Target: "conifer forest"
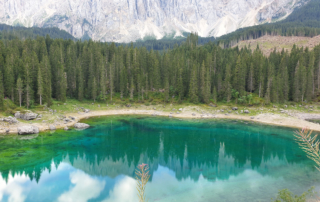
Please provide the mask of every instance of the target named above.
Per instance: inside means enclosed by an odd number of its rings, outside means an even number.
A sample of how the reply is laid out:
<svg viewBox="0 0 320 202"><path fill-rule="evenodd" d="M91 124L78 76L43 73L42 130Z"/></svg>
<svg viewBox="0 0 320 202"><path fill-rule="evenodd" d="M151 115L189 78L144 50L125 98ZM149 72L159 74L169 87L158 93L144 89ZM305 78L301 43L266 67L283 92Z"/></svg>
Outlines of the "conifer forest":
<svg viewBox="0 0 320 202"><path fill-rule="evenodd" d="M293 47L290 53L286 51L274 51L268 56L264 56L257 46L253 52L249 49L228 48L224 49L214 43L209 43L201 46L197 44L199 37L195 34L191 34L184 43L170 50L150 51L143 47L134 49L133 45L123 46L117 46L113 43L104 43L89 41L78 41L58 39L51 39L49 36L23 40L17 39L0 41L0 87L1 107L4 108L4 99L10 99L17 105L28 107L40 104L50 106L53 99L63 102L67 99L88 100L111 103L115 95L133 102L142 102L155 96L161 97L165 103L174 100L178 102L206 103L229 102L253 104L285 103L289 101L300 102L310 102L318 97L320 90L320 46L316 46L313 50Z"/></svg>

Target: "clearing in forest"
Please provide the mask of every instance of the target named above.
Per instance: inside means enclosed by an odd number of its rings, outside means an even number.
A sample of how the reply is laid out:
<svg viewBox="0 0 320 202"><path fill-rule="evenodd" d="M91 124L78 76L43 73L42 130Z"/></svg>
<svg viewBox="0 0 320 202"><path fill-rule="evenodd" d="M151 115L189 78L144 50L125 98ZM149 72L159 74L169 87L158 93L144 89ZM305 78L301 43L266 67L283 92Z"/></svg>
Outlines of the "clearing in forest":
<svg viewBox="0 0 320 202"><path fill-rule="evenodd" d="M240 49L245 47L245 46L249 47L249 45L252 50L256 49L257 45L259 45L260 49L263 51L264 55L269 56L272 51L276 48L277 51L282 51L282 48L283 49L290 52L294 44L295 44L299 47L308 47L311 51L316 45L320 44L320 35L310 38L310 37L288 36L273 36L267 35L260 38L251 40L242 41L240 42L236 45L233 47L239 46Z"/></svg>

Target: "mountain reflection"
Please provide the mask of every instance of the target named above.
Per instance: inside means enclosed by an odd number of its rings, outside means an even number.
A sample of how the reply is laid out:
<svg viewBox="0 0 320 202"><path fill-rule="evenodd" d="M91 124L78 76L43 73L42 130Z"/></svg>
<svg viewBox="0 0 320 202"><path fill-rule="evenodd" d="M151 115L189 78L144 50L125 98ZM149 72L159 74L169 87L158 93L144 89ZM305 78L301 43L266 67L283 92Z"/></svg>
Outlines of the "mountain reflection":
<svg viewBox="0 0 320 202"><path fill-rule="evenodd" d="M135 169L139 163L147 163L150 167L151 175L161 166L166 167L175 172L175 178L179 180L190 178L196 181L202 176L209 181L226 180L231 176L236 176L249 169L255 170L262 175L272 175L272 169L280 170L289 164L301 167L306 170L315 169L311 166L304 166L310 162L292 139L290 130L229 122L214 123L210 122L180 122L175 120L171 122L159 119L144 119L128 118L117 120L109 121L96 120L96 126L88 130L83 131L61 132L42 134L32 139L26 139L20 140L12 138L0 138L1 164L0 170L2 177L7 180L9 175L24 174L32 180L34 179L38 182L41 177L41 173L48 169L50 173L52 161L57 168L64 161L92 176L107 176L113 178L119 175L125 175L133 177ZM81 190L81 185L77 188Z"/></svg>

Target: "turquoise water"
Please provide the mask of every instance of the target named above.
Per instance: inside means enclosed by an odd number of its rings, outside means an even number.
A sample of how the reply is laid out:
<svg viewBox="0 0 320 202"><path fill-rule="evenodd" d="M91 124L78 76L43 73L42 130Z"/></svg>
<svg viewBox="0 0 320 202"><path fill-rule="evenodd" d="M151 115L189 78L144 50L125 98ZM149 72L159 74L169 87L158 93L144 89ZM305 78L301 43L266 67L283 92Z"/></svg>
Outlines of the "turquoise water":
<svg viewBox="0 0 320 202"><path fill-rule="evenodd" d="M320 190L320 176L313 164L298 147L294 140L293 129L280 128L235 121L187 120L138 116L119 116L88 119L84 122L90 123L93 127L83 131L58 131L29 136L10 136L0 137L0 201L28 202L47 201L73 201L82 202L86 201L121 202L137 201L134 172L138 164L145 163L149 165L151 176L146 189L147 198L151 201L269 201L276 196L279 189L287 188L296 194L300 194L313 186Z"/></svg>

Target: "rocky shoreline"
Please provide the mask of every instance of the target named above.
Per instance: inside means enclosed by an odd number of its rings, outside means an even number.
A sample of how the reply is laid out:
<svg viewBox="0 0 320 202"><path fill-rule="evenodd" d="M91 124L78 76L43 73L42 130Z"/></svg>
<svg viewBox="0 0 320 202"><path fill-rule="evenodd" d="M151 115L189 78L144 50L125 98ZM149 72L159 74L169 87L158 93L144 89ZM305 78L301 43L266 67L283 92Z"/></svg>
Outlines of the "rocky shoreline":
<svg viewBox="0 0 320 202"><path fill-rule="evenodd" d="M141 115L162 116L166 116L172 118L201 119L230 119L248 121L270 125L297 128L308 128L314 131L320 131L320 126L319 124L306 121L313 119L320 119L320 114L302 113L289 114L284 114L262 113L254 116L250 114L249 110L244 110L237 113L238 109L234 108L230 111L219 110L218 114L200 112L196 113L194 111L187 108L181 108L171 112L166 112L154 109L152 110L141 110L128 108L128 109L107 110L93 111L87 110L82 113L71 113L61 117L53 123L47 123L44 121L41 123L33 123L29 120L34 120L41 119L42 116L35 113L23 114L17 112L14 117L7 117L2 119L6 126L2 126L0 129L0 134L18 134L22 135L27 134L36 134L43 131L53 131L59 129L69 130L72 127L76 129L86 129L90 127L89 124L79 123L80 120L92 117L116 115ZM23 123L18 120L26 120L30 123Z"/></svg>

